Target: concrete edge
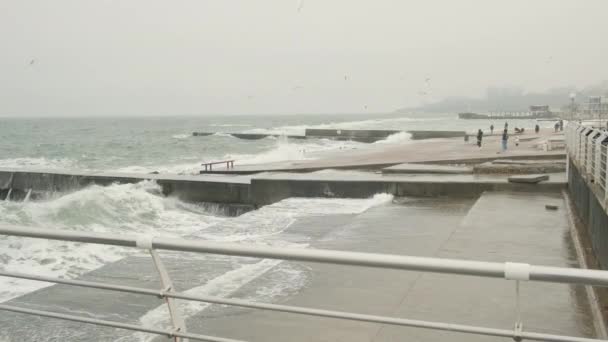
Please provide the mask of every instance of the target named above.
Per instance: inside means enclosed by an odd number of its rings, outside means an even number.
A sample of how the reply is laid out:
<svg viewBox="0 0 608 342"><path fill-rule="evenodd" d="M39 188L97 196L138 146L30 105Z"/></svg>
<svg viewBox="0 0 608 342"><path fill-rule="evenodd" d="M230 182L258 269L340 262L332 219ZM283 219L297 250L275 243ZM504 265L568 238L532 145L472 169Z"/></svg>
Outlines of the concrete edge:
<svg viewBox="0 0 608 342"><path fill-rule="evenodd" d="M572 239L580 267L585 269L589 269L585 253L582 245L578 227L581 223L575 217L575 212L573 211L571 199L567 190L563 190L562 193L565 202L568 219L570 235ZM593 286L584 286L593 319L596 336L602 339L608 339L608 332L605 318L600 307L599 295Z"/></svg>
<svg viewBox="0 0 608 342"><path fill-rule="evenodd" d="M534 160L536 159L541 160L562 159L566 159L566 152L562 153L547 154L525 155L498 155L494 157L473 158L457 159L432 160L428 161L418 162L414 161L409 163L416 164L475 164L482 163L495 160L507 159L520 160Z"/></svg>
<svg viewBox="0 0 608 342"><path fill-rule="evenodd" d="M396 162L394 163L362 164L357 164L337 165L326 167L296 167L290 168L268 169L246 170L229 170L205 171L201 171L201 175L210 174L239 175L252 175L262 173L271 172L294 173L306 173L327 170L380 170L384 168L398 165L402 162Z"/></svg>
<svg viewBox="0 0 608 342"><path fill-rule="evenodd" d="M299 166L282 168L269 169L237 170L239 169L208 171L201 171L201 174L214 174L237 175L249 175L267 172L283 172L300 173L313 172L330 169L341 170L378 170L405 163L416 164L435 164L439 165L452 164L476 164L501 159L528 160L541 159L566 159L566 153L556 153L552 154L520 155L509 155L478 158L452 159L420 161L405 161L385 163L355 164L337 165L322 167L317 166L309 167L304 166L300 167Z"/></svg>

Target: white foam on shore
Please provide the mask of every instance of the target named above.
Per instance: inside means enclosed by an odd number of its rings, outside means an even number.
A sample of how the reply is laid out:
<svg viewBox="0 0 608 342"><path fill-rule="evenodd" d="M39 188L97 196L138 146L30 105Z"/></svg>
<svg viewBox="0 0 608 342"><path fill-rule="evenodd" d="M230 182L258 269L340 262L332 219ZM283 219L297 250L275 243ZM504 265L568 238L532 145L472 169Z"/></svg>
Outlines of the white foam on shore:
<svg viewBox="0 0 608 342"><path fill-rule="evenodd" d="M93 186L68 194L42 201L17 202L0 201L0 223L37 227L104 233L125 234L141 234L157 236L178 237L186 235L226 219L197 211L174 198L165 198L158 196L160 189L154 182L143 182L136 184L111 185L106 187ZM3 236L0 239L0 264L7 271L22 272L56 277L73 278L136 252L132 249L100 245ZM0 302L7 300L52 284L1 277L0 282Z"/></svg>
<svg viewBox="0 0 608 342"><path fill-rule="evenodd" d="M195 287L183 292L188 295L201 296L210 296L223 298L228 297L245 285L266 272L283 261L279 260L273 260L265 259L253 264L248 264L242 265L235 269L227 272L209 281L203 285ZM171 327L167 305L161 305L149 311L139 319L143 326L167 329ZM212 305L208 303L182 300L175 300L182 317L191 317ZM139 341L150 341L157 337L156 335L145 334L141 333L135 333L132 337L120 338L116 341L129 341L133 338Z"/></svg>

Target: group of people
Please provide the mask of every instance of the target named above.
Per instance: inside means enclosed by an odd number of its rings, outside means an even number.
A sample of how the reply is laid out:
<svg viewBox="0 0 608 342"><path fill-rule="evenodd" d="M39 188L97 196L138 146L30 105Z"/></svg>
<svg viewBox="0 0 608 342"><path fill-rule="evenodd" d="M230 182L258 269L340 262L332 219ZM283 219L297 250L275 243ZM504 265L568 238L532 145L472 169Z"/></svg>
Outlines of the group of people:
<svg viewBox="0 0 608 342"><path fill-rule="evenodd" d="M501 147L503 152L506 152L508 145L509 136L508 131L508 122L505 122L504 128L501 139ZM480 128L477 133L477 145L480 149L482 145L483 136L483 132ZM554 127L556 133L558 130L563 131L563 120L559 120ZM524 128L519 128L515 127L514 129L515 133L521 134L524 133ZM535 133L538 134L540 130L539 124L535 124ZM515 146L519 146L519 137L515 135ZM491 134L493 134L494 128L493 123L490 127ZM465 136L465 140L469 140L467 136Z"/></svg>
<svg viewBox="0 0 608 342"><path fill-rule="evenodd" d="M563 120L560 119L558 122L556 122L554 126L555 132L562 131L563 131Z"/></svg>
<svg viewBox="0 0 608 342"><path fill-rule="evenodd" d="M509 138L508 131L508 122L505 122L504 129L502 134L501 143L502 150L503 152L507 150L507 143ZM479 128L477 135L477 145L480 149L482 145L483 135L483 131ZM516 136L515 141L517 147L519 144L519 137ZM493 123L490 127L491 133L493 135L494 127Z"/></svg>

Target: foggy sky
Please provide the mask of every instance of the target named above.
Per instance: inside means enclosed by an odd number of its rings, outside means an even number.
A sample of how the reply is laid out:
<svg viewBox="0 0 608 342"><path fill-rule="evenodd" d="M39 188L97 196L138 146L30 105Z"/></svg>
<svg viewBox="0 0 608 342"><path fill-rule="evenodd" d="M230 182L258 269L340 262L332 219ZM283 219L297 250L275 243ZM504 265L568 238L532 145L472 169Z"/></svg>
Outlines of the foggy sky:
<svg viewBox="0 0 608 342"><path fill-rule="evenodd" d="M499 1L481 0L410 1L400 0L299 0L52 0L0 0L0 115L20 116L157 115L200 114L386 112L405 106L413 106L451 96L482 96L487 86L516 85L532 92L565 85L582 87L608 78L608 1L506 0Z"/></svg>

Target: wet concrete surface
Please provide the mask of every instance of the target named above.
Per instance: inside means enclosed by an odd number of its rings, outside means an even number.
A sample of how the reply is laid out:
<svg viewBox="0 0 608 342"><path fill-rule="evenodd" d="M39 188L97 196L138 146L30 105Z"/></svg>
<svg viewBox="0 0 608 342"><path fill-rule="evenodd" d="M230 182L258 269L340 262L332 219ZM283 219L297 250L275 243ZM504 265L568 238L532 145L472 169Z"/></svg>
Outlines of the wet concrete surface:
<svg viewBox="0 0 608 342"><path fill-rule="evenodd" d="M493 261L511 261L576 268L577 263L570 243L566 215L561 194L500 193L489 192L477 199L455 198L397 198L392 203L372 208L359 214L314 216L296 219L288 229L267 238L296 243L305 243L314 248ZM515 318L514 283L498 279L446 275L293 262L280 262L243 285L229 296L292 305L458 323L511 329ZM189 331L252 341L469 341L497 341L502 339L390 326L213 305L187 319ZM581 288L560 284L534 283L522 285L524 329L580 336L592 336L592 323ZM158 299L61 286L54 286L14 300L10 304L115 320L137 324L140 316L162 303ZM0 329L15 341L97 341L134 341L130 332L9 313L1 313ZM221 273L235 268L234 258L199 259L193 256L161 253L178 288L184 290L204 284ZM158 280L148 257L133 256L88 274L82 278L153 288L158 288ZM281 267L300 272L299 284L273 297L259 297L260 290L281 280ZM558 204L559 211L545 211L544 204ZM241 229L235 225L216 229ZM259 260L247 259L252 264ZM163 337L154 341L167 341Z"/></svg>
<svg viewBox="0 0 608 342"><path fill-rule="evenodd" d="M568 267L576 267L577 263L569 238L565 211L545 212L544 204L551 203L563 208L561 195L485 193L467 213L472 201L447 199L405 200L401 203L373 209L348 222L314 245L318 248L337 249L503 262L510 261ZM368 269L304 263L298 263L312 273L307 286L295 295L285 300L284 304L438 321L511 329L515 320L514 283L496 279ZM508 339L495 338L311 317L264 311L218 308L189 321L191 328L217 335L256 341L369 341L495 341ZM582 287L534 282L522 284L523 319L526 330L589 337L593 336L593 326ZM244 296L254 288L245 287L234 296ZM295 229L308 229L304 226Z"/></svg>
<svg viewBox="0 0 608 342"><path fill-rule="evenodd" d="M468 174L473 173L473 169L471 167L463 166L439 165L405 163L382 169L382 173L387 174L387 173L406 174L423 174L427 173L434 174Z"/></svg>

